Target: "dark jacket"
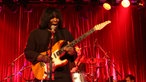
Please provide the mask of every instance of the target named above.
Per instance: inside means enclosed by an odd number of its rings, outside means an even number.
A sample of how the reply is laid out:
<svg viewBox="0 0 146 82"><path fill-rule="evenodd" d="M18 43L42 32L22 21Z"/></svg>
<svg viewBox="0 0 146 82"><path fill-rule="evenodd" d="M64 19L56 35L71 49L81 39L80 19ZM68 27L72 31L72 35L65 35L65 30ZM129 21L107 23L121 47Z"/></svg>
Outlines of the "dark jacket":
<svg viewBox="0 0 146 82"><path fill-rule="evenodd" d="M32 63L33 64L34 64L38 63L37 58L40 53L48 50L48 46L50 43L51 39L51 35L52 35L50 31L47 30L49 29L40 29L38 28L31 32L29 37L28 40L26 47L24 51L26 59ZM57 80L52 82L71 82L70 71L69 67L69 63L64 66L56 68L55 73L55 80ZM70 32L67 29L63 28L61 29L57 29L54 35L54 40L53 42L55 43L59 41L60 40L64 40L65 44L64 42L63 46L67 44L67 41L71 41L70 42L74 39ZM75 59L77 55L70 56L70 55L66 53L65 55L60 58L61 59L68 59L68 61L73 62Z"/></svg>

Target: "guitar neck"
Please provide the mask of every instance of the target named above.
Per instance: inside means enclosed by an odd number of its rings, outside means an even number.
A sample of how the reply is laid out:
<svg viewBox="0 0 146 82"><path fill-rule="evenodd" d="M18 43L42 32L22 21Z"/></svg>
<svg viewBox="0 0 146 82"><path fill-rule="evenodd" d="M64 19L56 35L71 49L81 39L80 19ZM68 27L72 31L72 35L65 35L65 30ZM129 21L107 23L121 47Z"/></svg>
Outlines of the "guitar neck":
<svg viewBox="0 0 146 82"><path fill-rule="evenodd" d="M71 46L72 47L78 43L85 38L94 32L95 30L93 28L91 29L87 32L83 34L83 35L78 38L74 40L69 44L66 46Z"/></svg>
<svg viewBox="0 0 146 82"><path fill-rule="evenodd" d="M91 29L87 32L83 34L83 35L76 39L71 42L70 44L66 45L66 47L72 47L78 43L89 35L95 31L93 28ZM58 54L60 54L64 51L63 48L65 47L61 48L58 52Z"/></svg>
<svg viewBox="0 0 146 82"><path fill-rule="evenodd" d="M89 35L93 33L93 32L97 30L101 30L103 28L108 24L112 22L110 21L106 21L101 23L97 25L96 25L91 29L82 35L78 38L72 41L70 44L66 45L66 47L70 47L71 46L72 47L76 44L78 43ZM58 52L60 54L64 51L62 47Z"/></svg>

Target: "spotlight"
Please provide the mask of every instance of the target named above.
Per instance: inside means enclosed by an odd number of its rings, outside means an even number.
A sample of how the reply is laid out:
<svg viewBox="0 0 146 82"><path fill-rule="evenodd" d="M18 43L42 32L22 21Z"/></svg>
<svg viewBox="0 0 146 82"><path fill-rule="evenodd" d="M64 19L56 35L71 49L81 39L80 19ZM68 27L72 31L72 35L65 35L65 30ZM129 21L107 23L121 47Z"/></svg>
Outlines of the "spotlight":
<svg viewBox="0 0 146 82"><path fill-rule="evenodd" d="M138 6L144 7L145 3L144 5L144 0L143 2L142 0L138 2Z"/></svg>
<svg viewBox="0 0 146 82"><path fill-rule="evenodd" d="M111 5L108 3L104 3L103 6L106 10L110 10L111 9Z"/></svg>
<svg viewBox="0 0 146 82"><path fill-rule="evenodd" d="M125 8L126 8L130 6L130 4L129 0L123 0L121 3L121 5Z"/></svg>

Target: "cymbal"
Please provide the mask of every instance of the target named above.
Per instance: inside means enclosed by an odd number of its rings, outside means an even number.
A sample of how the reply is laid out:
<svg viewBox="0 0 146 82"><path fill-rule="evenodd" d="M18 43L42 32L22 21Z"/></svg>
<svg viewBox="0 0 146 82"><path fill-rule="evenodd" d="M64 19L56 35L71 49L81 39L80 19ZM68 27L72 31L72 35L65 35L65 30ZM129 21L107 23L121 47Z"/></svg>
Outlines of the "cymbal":
<svg viewBox="0 0 146 82"><path fill-rule="evenodd" d="M101 58L88 58L87 61L89 63L94 63L92 64L96 63L100 63L105 62L105 59Z"/></svg>
<svg viewBox="0 0 146 82"><path fill-rule="evenodd" d="M98 66L94 65L96 66L90 66L87 68L104 68L102 66Z"/></svg>
<svg viewBox="0 0 146 82"><path fill-rule="evenodd" d="M81 63L87 63L91 64L104 63L106 60L102 58L87 58L83 57L83 59L79 60Z"/></svg>

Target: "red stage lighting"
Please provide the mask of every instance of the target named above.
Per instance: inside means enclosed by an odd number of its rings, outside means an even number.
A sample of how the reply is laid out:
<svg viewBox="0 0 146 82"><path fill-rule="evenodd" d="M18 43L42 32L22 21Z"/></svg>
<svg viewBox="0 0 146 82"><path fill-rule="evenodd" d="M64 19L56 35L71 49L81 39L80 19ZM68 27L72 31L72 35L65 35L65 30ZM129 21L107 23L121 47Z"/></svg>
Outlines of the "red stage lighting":
<svg viewBox="0 0 146 82"><path fill-rule="evenodd" d="M129 0L123 0L121 3L122 6L126 8L130 6L130 4Z"/></svg>

